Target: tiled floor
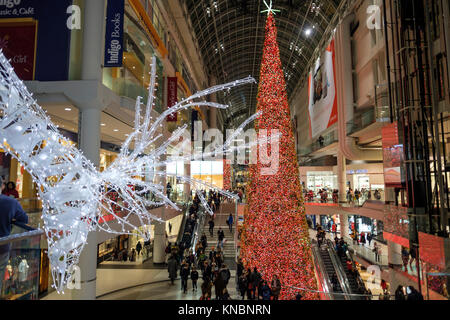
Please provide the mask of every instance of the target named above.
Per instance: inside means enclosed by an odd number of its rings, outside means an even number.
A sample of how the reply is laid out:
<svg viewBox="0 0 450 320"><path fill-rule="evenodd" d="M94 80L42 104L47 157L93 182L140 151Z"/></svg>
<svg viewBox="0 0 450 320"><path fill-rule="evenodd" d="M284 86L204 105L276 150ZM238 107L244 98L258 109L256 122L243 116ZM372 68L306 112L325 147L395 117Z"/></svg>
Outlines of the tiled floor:
<svg viewBox="0 0 450 320"><path fill-rule="evenodd" d="M201 287L202 280L199 278L198 285L198 291L192 291L192 282L188 280L188 290L186 294L181 291L181 280L176 280L173 286L170 281L166 281L132 288L103 296L98 299L101 300L199 300L201 296ZM235 284L235 277L232 276L228 285L227 289L232 299L240 299L240 296L237 292ZM212 291L213 299L215 296L214 287L213 286Z"/></svg>

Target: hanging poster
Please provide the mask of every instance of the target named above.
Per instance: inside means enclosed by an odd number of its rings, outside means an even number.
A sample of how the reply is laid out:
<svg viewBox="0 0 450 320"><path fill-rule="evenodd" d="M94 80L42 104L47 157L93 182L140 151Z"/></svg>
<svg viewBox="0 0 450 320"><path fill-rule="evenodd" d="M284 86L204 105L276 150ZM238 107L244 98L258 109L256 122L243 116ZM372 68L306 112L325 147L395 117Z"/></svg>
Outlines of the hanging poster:
<svg viewBox="0 0 450 320"><path fill-rule="evenodd" d="M112 1L108 1L107 10L106 24L105 39L105 50L104 67L121 67L123 60L123 49L124 27L124 0L116 0Z"/></svg>
<svg viewBox="0 0 450 320"><path fill-rule="evenodd" d="M310 125L310 134L312 138L316 137L322 132L337 122L337 100L335 74L335 56L334 41L333 39L321 57L317 60L313 69L310 73L308 81L308 85L309 105L308 105Z"/></svg>
<svg viewBox="0 0 450 320"><path fill-rule="evenodd" d="M177 81L177 77L168 77L168 86L167 107L169 108L176 104L178 99L177 92L177 85L178 85ZM167 121L170 122L176 122L177 120L177 113L173 113L167 116Z"/></svg>

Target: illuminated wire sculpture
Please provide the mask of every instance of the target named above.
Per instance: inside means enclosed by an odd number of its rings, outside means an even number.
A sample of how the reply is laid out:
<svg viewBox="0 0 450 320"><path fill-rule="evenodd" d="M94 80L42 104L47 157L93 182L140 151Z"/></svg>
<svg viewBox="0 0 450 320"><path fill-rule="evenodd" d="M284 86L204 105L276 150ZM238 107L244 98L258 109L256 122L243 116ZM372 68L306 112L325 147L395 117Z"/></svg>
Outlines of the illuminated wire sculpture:
<svg viewBox="0 0 450 320"><path fill-rule="evenodd" d="M172 161L191 161L206 156L218 155L248 148L262 140L239 146L231 146L232 142L259 114L255 114L242 124L226 142L208 154L201 154L197 156L187 155L162 161L161 157L165 154L169 145L178 141L186 127L184 126L174 131L168 140L162 141L162 135L158 131L166 117L175 112L195 106L206 106L223 109L229 107L218 103L197 100L203 97L222 90L228 90L234 87L255 82L252 77L213 87L199 92L169 108L153 121L151 115L155 100L156 77L156 61L153 56L148 99L145 109L141 110L141 96L136 99L135 128L122 145L120 153L113 163L102 172L62 135L17 76L6 57L0 51L0 111L2 115L0 122L0 146L14 157L30 174L38 186L39 197L42 201L44 228L48 243L48 251L53 279L53 287L61 293L71 279L71 271L78 263L80 254L87 242L89 232L99 229L110 233L131 234L138 226L150 224L152 220L162 221L160 218L149 213L147 207L154 205L165 205L180 210L178 206L165 195L163 182L143 181L137 178L146 170L150 170L157 176L170 176L164 171L167 164ZM183 182L192 184L195 190L204 187L213 188L226 197L236 198L235 194L190 177L173 175ZM201 193L197 192L202 204L211 215L212 211ZM122 200L122 204L107 195L112 192L116 193ZM149 192L157 201L148 201ZM114 219L102 219L106 215L112 215ZM159 142L159 147L150 148ZM149 238L145 232L142 237ZM132 223L131 217L138 222Z"/></svg>

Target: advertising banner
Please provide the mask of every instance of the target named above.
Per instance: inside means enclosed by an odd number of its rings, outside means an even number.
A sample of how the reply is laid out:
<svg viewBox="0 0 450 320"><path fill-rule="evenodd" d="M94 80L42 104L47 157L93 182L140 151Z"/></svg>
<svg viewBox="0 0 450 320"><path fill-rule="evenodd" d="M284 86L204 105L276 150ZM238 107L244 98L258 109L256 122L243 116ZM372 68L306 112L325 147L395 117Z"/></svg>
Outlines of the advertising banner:
<svg viewBox="0 0 450 320"><path fill-rule="evenodd" d="M105 48L104 67L121 67L123 60L123 49L124 27L124 0L115 0L113 1L109 0L107 6L106 28L105 35Z"/></svg>
<svg viewBox="0 0 450 320"><path fill-rule="evenodd" d="M382 144L383 152L384 174L385 185L388 187L401 187L404 180L402 172L402 166L404 158L403 144L400 144L399 140L398 125L395 121L395 123L389 124L382 128Z"/></svg>
<svg viewBox="0 0 450 320"><path fill-rule="evenodd" d="M322 132L337 122L337 100L335 66L335 54L334 41L333 39L321 57L317 60L313 69L310 73L308 81L308 87L309 103L308 107L309 111L310 129L310 134L312 138L316 137Z"/></svg>
<svg viewBox="0 0 450 320"><path fill-rule="evenodd" d="M12 60L12 64L19 77L23 80L56 81L68 80L70 53L70 39L72 30L67 25L73 14L71 7L74 1L68 0L0 0L0 46L3 50L7 58Z"/></svg>
<svg viewBox="0 0 450 320"><path fill-rule="evenodd" d="M30 80L34 80L35 66L37 27L36 21L32 21L27 23L15 24L2 24L0 20L0 46L5 56L11 60L11 64L19 78L25 81Z"/></svg>
<svg viewBox="0 0 450 320"><path fill-rule="evenodd" d="M169 108L176 104L178 99L177 92L177 77L167 77L168 83L167 107ZM177 120L177 113L174 113L167 116L167 122L176 122Z"/></svg>

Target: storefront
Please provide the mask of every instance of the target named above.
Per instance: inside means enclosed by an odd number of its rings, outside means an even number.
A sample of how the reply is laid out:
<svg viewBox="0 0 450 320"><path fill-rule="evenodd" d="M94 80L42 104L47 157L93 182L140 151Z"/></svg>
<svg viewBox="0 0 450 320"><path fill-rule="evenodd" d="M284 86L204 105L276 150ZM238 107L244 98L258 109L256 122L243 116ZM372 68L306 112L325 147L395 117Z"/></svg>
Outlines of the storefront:
<svg viewBox="0 0 450 320"><path fill-rule="evenodd" d="M217 161L191 161L191 177L196 179L201 180L218 187L219 188L223 188L223 160ZM205 187L207 191L210 189Z"/></svg>
<svg viewBox="0 0 450 320"><path fill-rule="evenodd" d="M337 175L332 172L334 171L307 171L307 177L306 186L308 190L312 190L315 194L322 189L326 189L330 191L337 189ZM331 196L331 192L330 192L329 196Z"/></svg>
<svg viewBox="0 0 450 320"><path fill-rule="evenodd" d="M352 234L355 229L358 234L365 233L365 234L372 233L373 237L380 241L384 241L383 238L383 222L378 220L362 216L353 215L349 215L348 218L349 234Z"/></svg>

